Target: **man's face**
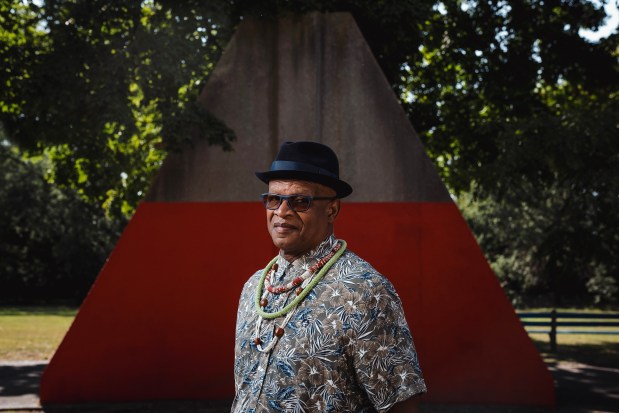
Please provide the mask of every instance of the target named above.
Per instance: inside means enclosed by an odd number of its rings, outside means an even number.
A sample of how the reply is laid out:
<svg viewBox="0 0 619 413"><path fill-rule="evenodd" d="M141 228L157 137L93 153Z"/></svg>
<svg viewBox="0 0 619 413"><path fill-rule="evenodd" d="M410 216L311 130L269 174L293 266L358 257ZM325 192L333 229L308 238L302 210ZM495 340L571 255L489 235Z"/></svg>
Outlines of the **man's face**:
<svg viewBox="0 0 619 413"><path fill-rule="evenodd" d="M305 253L319 245L323 240L333 232L333 223L339 211L340 200L313 200L309 209L303 212L294 212L284 199L277 210L266 210L268 230L276 247L282 250L286 259L290 261L296 257ZM269 182L269 193L281 195L306 195L316 197L335 197L335 190L317 183L293 180L274 180Z"/></svg>

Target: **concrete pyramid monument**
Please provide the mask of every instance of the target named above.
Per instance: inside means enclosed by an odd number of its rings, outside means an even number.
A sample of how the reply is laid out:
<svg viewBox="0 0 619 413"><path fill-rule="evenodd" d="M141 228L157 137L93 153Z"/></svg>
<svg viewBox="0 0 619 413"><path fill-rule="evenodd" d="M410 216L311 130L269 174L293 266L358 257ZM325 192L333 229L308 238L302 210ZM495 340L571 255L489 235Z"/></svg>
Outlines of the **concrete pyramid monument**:
<svg viewBox="0 0 619 413"><path fill-rule="evenodd" d="M230 42L199 100L238 135L233 151L226 153L202 141L168 156L148 196L131 220L42 378L41 399L43 403L108 402L150 400L231 398L234 392L232 375L234 328L239 292L247 277L277 254L265 229L264 210L257 197L266 188L252 173L267 168L284 140L316 140L332 146L341 158L341 176L355 188L352 196L344 201L335 234L348 241L349 247L370 262L393 282L401 297L414 337L429 388L425 401L460 403L554 405L553 380L489 267L474 238L433 167L411 125L350 14L320 14L316 13L277 21L244 20Z"/></svg>

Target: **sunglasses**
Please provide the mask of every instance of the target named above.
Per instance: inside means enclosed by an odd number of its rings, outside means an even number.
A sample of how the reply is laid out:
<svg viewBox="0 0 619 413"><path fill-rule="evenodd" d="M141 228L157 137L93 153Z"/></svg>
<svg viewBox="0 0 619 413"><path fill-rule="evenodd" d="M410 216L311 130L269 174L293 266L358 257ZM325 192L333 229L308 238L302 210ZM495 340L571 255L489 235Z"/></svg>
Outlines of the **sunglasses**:
<svg viewBox="0 0 619 413"><path fill-rule="evenodd" d="M315 197L303 195L282 195L267 193L261 195L263 203L266 209L273 210L277 210L285 199L286 200L288 207L295 212L303 212L308 210L311 206L312 200L334 200L338 197Z"/></svg>

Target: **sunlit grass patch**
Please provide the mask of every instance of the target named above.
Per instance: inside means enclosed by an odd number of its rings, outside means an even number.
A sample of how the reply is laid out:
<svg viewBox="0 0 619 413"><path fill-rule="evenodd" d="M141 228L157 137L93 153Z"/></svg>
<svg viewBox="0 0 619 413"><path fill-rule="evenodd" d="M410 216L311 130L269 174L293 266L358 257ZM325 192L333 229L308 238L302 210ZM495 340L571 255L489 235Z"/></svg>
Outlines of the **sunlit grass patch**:
<svg viewBox="0 0 619 413"><path fill-rule="evenodd" d="M76 309L64 307L0 307L0 360L46 360L50 359L72 322L76 313Z"/></svg>

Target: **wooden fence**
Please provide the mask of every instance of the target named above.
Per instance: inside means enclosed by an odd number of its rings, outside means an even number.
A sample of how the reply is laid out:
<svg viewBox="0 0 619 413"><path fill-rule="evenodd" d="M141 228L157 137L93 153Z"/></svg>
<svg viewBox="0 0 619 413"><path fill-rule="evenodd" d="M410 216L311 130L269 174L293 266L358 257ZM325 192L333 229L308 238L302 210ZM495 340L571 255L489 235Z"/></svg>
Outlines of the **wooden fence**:
<svg viewBox="0 0 619 413"><path fill-rule="evenodd" d="M545 333L549 334L551 351L556 351L557 347L556 334L595 334L612 335L619 334L619 313L599 313L572 311L561 311L551 310L534 312L522 311L516 312L528 333Z"/></svg>

